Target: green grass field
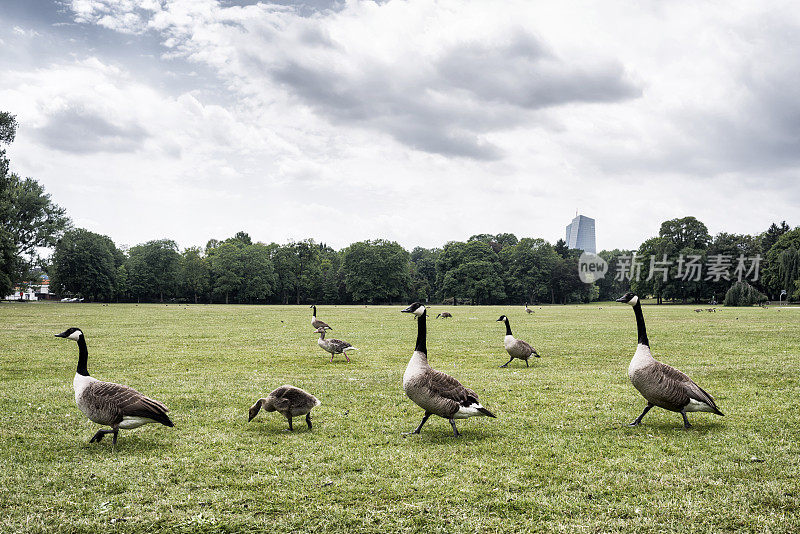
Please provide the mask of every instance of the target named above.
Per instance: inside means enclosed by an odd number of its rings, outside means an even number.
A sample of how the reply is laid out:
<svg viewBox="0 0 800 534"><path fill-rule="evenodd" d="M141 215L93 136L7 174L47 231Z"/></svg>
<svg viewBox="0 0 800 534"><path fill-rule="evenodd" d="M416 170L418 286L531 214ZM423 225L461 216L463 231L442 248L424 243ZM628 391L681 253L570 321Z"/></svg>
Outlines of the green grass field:
<svg viewBox="0 0 800 534"><path fill-rule="evenodd" d="M428 321L429 362L475 390L498 419L474 418L457 422L463 437L453 439L448 421L432 416L419 436L402 437L420 422L423 412L402 394L402 374L415 345L416 323L398 307L322 306L318 316L334 327L333 335L358 347L349 365L340 356L332 363L316 343L307 306L219 306L4 303L0 305L0 396L0 532L284 532L496 532L500 531L633 532L800 532L800 408L800 309L721 309L716 313L696 313L686 306L643 307L654 356L684 371L714 396L726 417L690 413L693 430L683 431L681 415L653 408L639 428L626 427L646 405L627 379L627 367L637 344L634 316L630 306L614 304L538 308L527 316L520 307L434 307L431 312L452 311L454 319ZM89 347L89 372L98 379L124 383L168 404L175 428L152 425L121 433L115 453L108 437L99 444L87 443L98 427L86 421L75 405L71 384L77 360L77 344L52 336L73 325L84 329ZM292 434L278 413L261 414L248 424L247 409L258 398L286 382L308 390L324 403L312 413L315 426L311 433L299 418ZM528 340L543 355L527 368L517 359L504 370L503 325L494 320L507 313L516 336Z"/></svg>

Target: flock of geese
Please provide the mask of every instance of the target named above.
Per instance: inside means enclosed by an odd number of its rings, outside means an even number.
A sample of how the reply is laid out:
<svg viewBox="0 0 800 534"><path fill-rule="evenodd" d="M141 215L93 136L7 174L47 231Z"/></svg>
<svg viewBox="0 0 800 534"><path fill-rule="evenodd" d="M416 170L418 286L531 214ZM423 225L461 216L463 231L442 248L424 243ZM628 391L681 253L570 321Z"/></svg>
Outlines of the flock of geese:
<svg viewBox="0 0 800 534"><path fill-rule="evenodd" d="M90 376L87 368L88 350L84 333L78 328L73 327L55 336L78 342L79 356L73 386L77 407L93 422L105 427L96 432L89 442L100 442L106 434L112 434L112 444L116 445L119 430L136 428L149 423L158 423L170 427L174 426L167 414L168 408L161 402L148 397L125 385L101 381ZM454 436L460 436L454 421L476 416L497 417L482 405L476 393L448 374L433 369L428 362L427 341L427 308L417 301L401 311L415 315L418 330L415 348L403 376L403 387L406 395L425 412L422 421L410 434L418 434L430 416L435 415L447 419L451 424ZM628 369L629 379L647 402L643 412L629 426L637 426L653 406L682 414L685 429L691 428L686 412L709 412L723 416L713 398L685 374L656 360L651 353L639 297L630 292L616 301L632 305L637 325L638 345ZM258 399L249 411L249 422L263 409L267 412L277 411L288 420L289 431L293 431L292 418L304 416L309 430L313 429L310 411L321 403L316 397L297 387L285 385L274 390L265 398ZM503 315L496 321L505 323L506 331L504 346L511 359L500 367L506 367L515 359L524 360L527 368L530 356L541 357L530 344L513 336L508 317ZM320 336L317 344L332 356L342 353L348 361L347 351L357 349L345 341L325 338L325 332L333 328L316 317L316 306L312 306L312 325ZM533 312L526 305L526 312Z"/></svg>

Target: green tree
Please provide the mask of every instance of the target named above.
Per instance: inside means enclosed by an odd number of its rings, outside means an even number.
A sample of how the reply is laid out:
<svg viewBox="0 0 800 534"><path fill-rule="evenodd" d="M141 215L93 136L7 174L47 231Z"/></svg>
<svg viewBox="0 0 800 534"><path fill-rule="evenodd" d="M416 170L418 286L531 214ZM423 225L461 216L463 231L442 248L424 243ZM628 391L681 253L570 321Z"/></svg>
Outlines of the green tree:
<svg viewBox="0 0 800 534"><path fill-rule="evenodd" d="M800 249L800 226L781 235L775 243L769 250L766 257L766 265L764 271L764 283L772 298L778 300L781 290L787 290L787 293L791 294L798 278L798 260L797 256Z"/></svg>
<svg viewBox="0 0 800 534"><path fill-rule="evenodd" d="M346 290L355 302L388 302L406 297L410 287L409 261L410 255L402 246L395 242L383 240L369 240L353 243L342 251L342 268Z"/></svg>
<svg viewBox="0 0 800 534"><path fill-rule="evenodd" d="M476 304L485 304L501 302L506 299L505 287L502 277L502 265L492 246L481 240L473 240L466 243L451 242L446 245L437 263L437 284L440 280L441 293L443 297L466 300Z"/></svg>
<svg viewBox="0 0 800 534"><path fill-rule="evenodd" d="M674 259L674 242L666 237L655 237L647 240L640 245L636 255L643 263L642 276L639 280L632 280L631 290L642 296L651 294L657 298L657 304L662 304L665 289L674 276L674 270L670 267Z"/></svg>
<svg viewBox="0 0 800 534"><path fill-rule="evenodd" d="M680 250L684 248L706 249L711 241L711 238L706 225L694 217L688 216L689 217L678 218L662 222L659 233L659 237L668 239L672 242L674 250Z"/></svg>
<svg viewBox="0 0 800 534"><path fill-rule="evenodd" d="M551 299L550 282L554 268L561 259L553 247L546 241L542 239L522 238L517 244L503 248L500 253L500 260L503 267L503 273L507 295L510 300L517 303L526 302L532 303Z"/></svg>
<svg viewBox="0 0 800 534"><path fill-rule="evenodd" d="M132 296L138 300L153 300L158 299L161 303L166 298L172 298L176 296L179 285L180 275L180 256L177 245L174 241L166 239L150 241L131 248L126 263L129 281L129 288Z"/></svg>
<svg viewBox="0 0 800 534"><path fill-rule="evenodd" d="M195 304L198 302L198 296L208 292L211 284L209 264L199 247L190 247L183 251L181 256L180 271L181 285L185 294L192 297Z"/></svg>
<svg viewBox="0 0 800 534"><path fill-rule="evenodd" d="M117 249L111 238L82 229L74 229L66 232L56 245L50 270L51 286L57 294L68 293L86 298L91 301L99 300L108 301L114 297L117 286L118 269L115 260Z"/></svg>
<svg viewBox="0 0 800 534"><path fill-rule="evenodd" d="M0 296L8 295L14 283L21 282L30 272L32 267L39 261L36 249L53 247L70 224L64 210L52 202L50 195L46 193L43 187L31 178L23 179L10 171L10 164L4 148L0 148ZM6 112L0 112L0 146L11 143L15 136L17 123L15 117Z"/></svg>
<svg viewBox="0 0 800 534"><path fill-rule="evenodd" d="M791 230L791 228L784 220L779 225L773 222L765 232L761 234L761 253L765 256L781 236Z"/></svg>

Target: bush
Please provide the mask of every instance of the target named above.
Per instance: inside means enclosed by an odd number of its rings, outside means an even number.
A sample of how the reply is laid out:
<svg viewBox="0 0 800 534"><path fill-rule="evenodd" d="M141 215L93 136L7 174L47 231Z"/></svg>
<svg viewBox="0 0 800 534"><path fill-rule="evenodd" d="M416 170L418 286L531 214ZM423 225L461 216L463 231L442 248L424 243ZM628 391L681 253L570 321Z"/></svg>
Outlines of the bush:
<svg viewBox="0 0 800 534"><path fill-rule="evenodd" d="M737 281L727 292L724 299L724 306L749 306L766 301L767 297L750 285L745 281Z"/></svg>

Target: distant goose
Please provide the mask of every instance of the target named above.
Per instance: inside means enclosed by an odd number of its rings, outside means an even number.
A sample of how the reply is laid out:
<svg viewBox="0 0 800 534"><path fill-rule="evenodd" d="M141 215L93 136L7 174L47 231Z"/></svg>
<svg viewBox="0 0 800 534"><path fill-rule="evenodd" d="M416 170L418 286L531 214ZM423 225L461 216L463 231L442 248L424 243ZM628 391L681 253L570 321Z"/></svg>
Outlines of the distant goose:
<svg viewBox="0 0 800 534"><path fill-rule="evenodd" d="M325 339L325 327L320 327L313 332L321 334L317 342L320 347L331 354L330 362L332 362L334 354L343 354L345 357L347 362L350 362L347 352L348 351L357 349L347 342L337 339Z"/></svg>
<svg viewBox="0 0 800 534"><path fill-rule="evenodd" d="M482 406L475 392L465 387L456 379L442 372L432 369L428 363L426 341L426 308L418 302L415 302L401 312L414 314L418 319L418 334L415 349L405 371L403 379L403 387L406 394L411 400L425 410L425 414L417 429L407 434L419 434L424 424L431 415L436 415L449 420L456 438L460 435L455 424L455 420L475 416L497 417Z"/></svg>
<svg viewBox="0 0 800 534"><path fill-rule="evenodd" d="M639 297L630 292L616 301L632 305L635 314L638 333L638 346L629 366L628 375L635 388L641 393L648 403L641 415L629 425L638 426L647 412L654 406L680 413L683 418L685 429L692 428L685 412L701 411L724 415L717 407L713 398L686 375L670 366L655 360L651 353Z"/></svg>
<svg viewBox="0 0 800 534"><path fill-rule="evenodd" d="M332 328L326 323L317 318L316 315L317 310L315 304L309 307L313 309L312 314L311 324L313 328L317 329L319 328L323 328L332 330Z"/></svg>
<svg viewBox="0 0 800 534"><path fill-rule="evenodd" d="M439 314L438 313L437 318L452 318L452 314L448 312L443 312Z"/></svg>
<svg viewBox="0 0 800 534"><path fill-rule="evenodd" d="M306 422L309 430L312 430L310 411L321 403L316 397L299 388L289 385L283 385L270 393L267 398L261 398L249 409L249 423L259 412L261 408L268 412L277 411L288 419L289 426L289 431L293 431L292 418L306 415Z"/></svg>
<svg viewBox="0 0 800 534"><path fill-rule="evenodd" d="M530 314L534 313L534 310L533 310L528 307L528 303L526 301L525 305L525 309L526 313Z"/></svg>
<svg viewBox="0 0 800 534"><path fill-rule="evenodd" d="M504 340L504 346L507 352L511 357L509 361L500 367L506 368L515 358L525 361L527 367L529 367L528 360L531 355L537 357L541 357L532 346L523 340L517 339L512 335L509 320L506 315L501 315L496 322L504 321L506 328L506 334Z"/></svg>
<svg viewBox="0 0 800 534"><path fill-rule="evenodd" d="M105 434L113 434L112 444L116 446L119 429L132 429L150 423L160 423L169 427L175 426L167 415L168 409L163 403L145 396L137 391L125 385L100 381L90 376L87 369L88 351L83 332L77 328L71 328L54 336L77 341L79 350L79 357L76 374L73 381L76 403L80 410L92 421L98 424L110 426L111 429L99 429L89 442L100 442Z"/></svg>

